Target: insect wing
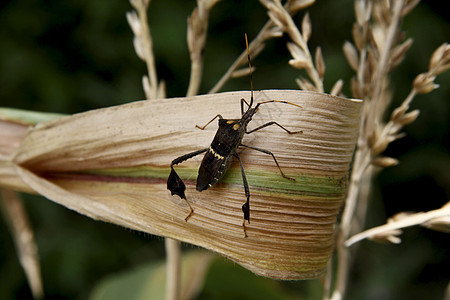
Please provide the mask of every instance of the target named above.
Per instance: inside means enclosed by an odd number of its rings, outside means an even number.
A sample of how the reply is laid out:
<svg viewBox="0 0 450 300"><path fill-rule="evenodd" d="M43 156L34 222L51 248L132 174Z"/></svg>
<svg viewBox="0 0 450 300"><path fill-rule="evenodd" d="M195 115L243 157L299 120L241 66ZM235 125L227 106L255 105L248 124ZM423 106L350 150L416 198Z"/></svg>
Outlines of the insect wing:
<svg viewBox="0 0 450 300"><path fill-rule="evenodd" d="M223 174L229 166L230 157L218 155L210 148L203 158L199 171L197 179L197 190L202 191L207 189L213 185L221 178Z"/></svg>

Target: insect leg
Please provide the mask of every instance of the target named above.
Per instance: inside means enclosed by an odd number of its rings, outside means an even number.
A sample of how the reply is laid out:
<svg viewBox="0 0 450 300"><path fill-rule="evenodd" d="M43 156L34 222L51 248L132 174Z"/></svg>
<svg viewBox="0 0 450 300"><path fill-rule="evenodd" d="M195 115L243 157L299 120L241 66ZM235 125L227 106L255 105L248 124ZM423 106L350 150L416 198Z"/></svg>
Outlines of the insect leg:
<svg viewBox="0 0 450 300"><path fill-rule="evenodd" d="M203 126L204 127L201 127L197 125L195 126L198 128L202 130L203 130L213 121L217 118L222 119L223 117L219 114L217 115Z"/></svg>
<svg viewBox="0 0 450 300"><path fill-rule="evenodd" d="M196 151L184 155L177 158L172 161L170 166L171 172L167 181L167 189L171 191L171 195L177 194L176 195L185 200L188 205L190 209L190 213L185 219L186 222L194 212L192 207L189 202L186 198L185 193L184 194L186 188L185 185L172 166L181 163L186 160L207 151L208 148L200 150Z"/></svg>
<svg viewBox="0 0 450 300"><path fill-rule="evenodd" d="M245 224L246 219L250 224L250 202L249 204L250 194L248 184L245 174L243 166L240 158L238 154L236 152L234 155L238 160L240 165L244 186L245 194L247 199L246 203L242 205L242 210L244 214L243 226L245 238L247 236Z"/></svg>
<svg viewBox="0 0 450 300"><path fill-rule="evenodd" d="M246 103L248 107L249 106L250 109L250 105L243 97L240 102L241 102L241 116L245 115L244 114L244 103L245 101L245 105Z"/></svg>
<svg viewBox="0 0 450 300"><path fill-rule="evenodd" d="M248 134L256 131L271 125L276 125L283 129L284 130L288 133L290 134L303 133L303 131L302 130L298 131L291 131L287 129L278 123L274 121L273 121L266 123L256 128L249 131L246 131L246 134Z"/></svg>
<svg viewBox="0 0 450 300"><path fill-rule="evenodd" d="M209 149L207 148L199 150L198 150L181 156L177 158L172 161L170 166L171 166L172 169L172 166L183 162L189 159L202 153L207 151Z"/></svg>
<svg viewBox="0 0 450 300"><path fill-rule="evenodd" d="M278 163L276 158L273 153L267 150L250 146L242 144L239 145L245 147L252 149L265 153L271 155L275 162L282 176L287 179L295 181L295 179L287 176L284 174L281 168Z"/></svg>

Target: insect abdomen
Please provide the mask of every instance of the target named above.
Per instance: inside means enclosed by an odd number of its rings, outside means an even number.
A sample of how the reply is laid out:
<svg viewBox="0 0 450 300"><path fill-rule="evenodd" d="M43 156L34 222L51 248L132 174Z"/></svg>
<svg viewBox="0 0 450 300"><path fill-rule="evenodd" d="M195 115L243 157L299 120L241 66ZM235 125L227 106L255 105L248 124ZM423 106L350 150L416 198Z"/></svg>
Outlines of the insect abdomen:
<svg viewBox="0 0 450 300"><path fill-rule="evenodd" d="M212 186L224 175L230 165L232 157L235 153L242 139L244 131L240 125L239 120L231 119L219 119L219 127L214 138L203 159L200 167L197 179L197 185L196 189L199 191L205 190Z"/></svg>
<svg viewBox="0 0 450 300"><path fill-rule="evenodd" d="M209 188L217 182L224 174L227 170L230 164L232 155L231 156L229 152L227 155L222 155L218 153L214 149L212 144L208 150L203 159L201 165L199 169L197 180L197 185L196 187L197 191L201 191L205 190Z"/></svg>

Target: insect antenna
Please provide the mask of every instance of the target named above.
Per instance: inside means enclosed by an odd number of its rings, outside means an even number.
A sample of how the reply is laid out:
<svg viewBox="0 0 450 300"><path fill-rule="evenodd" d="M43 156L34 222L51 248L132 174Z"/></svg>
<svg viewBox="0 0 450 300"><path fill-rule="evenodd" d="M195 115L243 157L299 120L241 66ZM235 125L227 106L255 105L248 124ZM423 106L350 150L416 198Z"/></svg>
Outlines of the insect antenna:
<svg viewBox="0 0 450 300"><path fill-rule="evenodd" d="M245 32L245 39L246 43L247 55L249 66L250 75L251 93L251 98L249 106L249 108L251 108L253 103L253 83L252 76L251 61L250 57L248 41L247 35Z"/></svg>
<svg viewBox="0 0 450 300"><path fill-rule="evenodd" d="M261 105L263 104L272 103L281 103L295 106L300 108L304 108L302 106L291 102L280 100L269 100L267 101L261 102L256 105L255 108L255 109Z"/></svg>

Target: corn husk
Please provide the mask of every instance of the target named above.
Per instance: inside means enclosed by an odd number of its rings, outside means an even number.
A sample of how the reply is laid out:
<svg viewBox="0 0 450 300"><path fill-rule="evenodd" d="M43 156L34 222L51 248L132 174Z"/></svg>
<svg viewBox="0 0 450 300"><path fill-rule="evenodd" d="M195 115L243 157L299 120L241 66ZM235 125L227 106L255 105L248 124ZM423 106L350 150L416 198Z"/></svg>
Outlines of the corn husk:
<svg viewBox="0 0 450 300"><path fill-rule="evenodd" d="M37 124L29 129L14 150L0 149L0 186L27 191L31 189L51 200L92 218L117 224L129 228L194 244L219 253L260 275L280 279L303 279L316 277L322 273L331 255L336 218L346 193L348 173L358 131L361 102L318 93L290 90L266 90L255 93L255 100L259 102L272 99L292 102L304 108L274 102L262 105L249 125L249 130L273 120L292 131L302 130L303 133L289 134L274 125L244 136L243 144L268 150L274 154L285 174L296 179L292 181L282 177L271 156L248 148L239 148L250 189L250 224L246 224L248 237L244 237L241 205L246 201L239 164L234 160L224 178L209 190L199 192L194 189L201 155L174 167L187 186L186 195L194 210L192 217L185 221L190 209L185 202L177 196L171 196L166 185L170 163L175 158L187 153L208 147L217 129L217 122L212 122L204 131L194 127L202 126L219 113L225 118L240 118L240 98L249 100L250 92L235 92L180 98L136 102L119 106L90 111Z"/></svg>

